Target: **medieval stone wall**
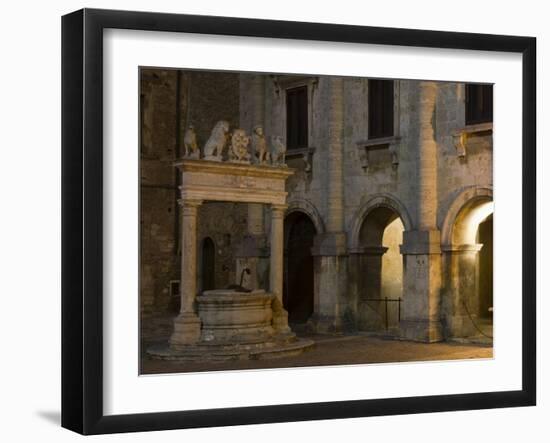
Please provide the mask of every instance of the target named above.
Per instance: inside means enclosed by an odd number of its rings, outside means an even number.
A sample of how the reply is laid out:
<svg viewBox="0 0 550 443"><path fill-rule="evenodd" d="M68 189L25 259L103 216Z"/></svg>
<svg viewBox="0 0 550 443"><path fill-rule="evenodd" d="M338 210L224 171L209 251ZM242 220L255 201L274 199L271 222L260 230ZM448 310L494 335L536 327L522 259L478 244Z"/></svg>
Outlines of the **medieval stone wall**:
<svg viewBox="0 0 550 443"><path fill-rule="evenodd" d="M365 253L358 233L371 204L389 207L400 217L406 231L410 232L405 250L413 253L402 261L409 263L409 280L402 277L408 293L425 292L408 310L426 321L427 329L437 316L454 315L448 300L439 301L453 292L453 265L446 251L439 262L439 236L452 211L456 211L457 198L469 189L492 189L492 130L473 131L459 138L465 127L464 84L399 80L394 83L394 134L383 147L368 141L368 79L303 76L276 76L192 71L144 70L142 78L141 206L141 306L143 312L164 312L170 309L169 281L179 279L179 208L176 203L178 178L171 163L180 156L183 134L190 123L194 126L199 146L203 146L217 120L227 120L232 128L241 127L250 133L255 124L263 124L267 142L273 136L286 136L285 88L308 86L308 147L297 152L287 151L287 163L296 173L287 180L288 202L292 210L301 210L311 218L317 229L315 274L316 283L316 309L323 311L318 320L341 325L343 316L352 324L361 308L360 284L365 262L380 261L371 251L363 258L353 254ZM205 237L210 237L215 245L215 285L220 288L237 281L235 251L251 232L259 243L270 227L265 208L227 203L206 203L200 207L198 215L198 251ZM392 261L385 257L386 267L400 266L396 242L402 242L400 233L394 232L390 237L392 248ZM402 283L388 281L381 294L395 297ZM412 278L413 272L425 280ZM428 339L438 339L435 331Z"/></svg>
<svg viewBox="0 0 550 443"><path fill-rule="evenodd" d="M140 192L140 297L141 312L146 316L178 311L178 295L170 295L170 282L180 280L180 222L181 212L178 203L178 176L173 164L183 151L183 135L189 123L194 125L199 146L203 146L217 120L226 119L234 128L239 123L239 101L238 74L157 69L143 69L141 73L141 107ZM212 237L216 246L216 285L224 286L235 280L235 266L232 259L235 240L246 233L246 218L243 207L239 209L228 203L204 204L199 211L199 247L204 237Z"/></svg>

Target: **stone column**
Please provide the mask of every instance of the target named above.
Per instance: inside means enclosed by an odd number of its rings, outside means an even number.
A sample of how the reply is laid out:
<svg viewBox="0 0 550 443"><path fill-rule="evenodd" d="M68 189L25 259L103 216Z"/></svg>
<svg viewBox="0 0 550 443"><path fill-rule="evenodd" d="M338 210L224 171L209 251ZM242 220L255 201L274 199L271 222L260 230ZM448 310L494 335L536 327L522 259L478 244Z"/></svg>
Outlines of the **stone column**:
<svg viewBox="0 0 550 443"><path fill-rule="evenodd" d="M441 258L440 233L437 227L437 145L434 131L435 109L438 87L435 82L420 81L417 86L416 117L410 124L416 129L416 137L412 138L410 148L417 151L415 155L417 183L414 193L416 216L416 229L404 232L401 250L404 257L404 282L403 315L401 324L402 334L408 339L427 342L442 340L442 329L440 313L441 271Z"/></svg>
<svg viewBox="0 0 550 443"><path fill-rule="evenodd" d="M197 213L202 201L198 200L179 200L182 210L181 249L182 253L181 262L181 271L180 288L181 306L179 315L174 321L174 331L170 340L170 346L175 349L194 344L200 339L201 322L195 310L195 300L197 288L196 280L197 268Z"/></svg>
<svg viewBox="0 0 550 443"><path fill-rule="evenodd" d="M327 149L326 208L327 206L326 224L327 232L316 236L312 250L314 257L315 287L315 299L314 314L312 320L313 326L318 332L337 331L346 328L344 318L348 309L346 298L347 254L346 235L344 229L344 194L343 171L343 139L344 115L343 79L335 77L323 80L321 87L324 94L323 98L327 111L326 119L327 133Z"/></svg>
<svg viewBox="0 0 550 443"><path fill-rule="evenodd" d="M291 332L288 326L288 313L284 308L282 299L283 295L283 259L284 229L283 225L285 212L287 205L271 205L271 244L270 267L270 290L275 296L273 303L273 326L277 333L288 334Z"/></svg>

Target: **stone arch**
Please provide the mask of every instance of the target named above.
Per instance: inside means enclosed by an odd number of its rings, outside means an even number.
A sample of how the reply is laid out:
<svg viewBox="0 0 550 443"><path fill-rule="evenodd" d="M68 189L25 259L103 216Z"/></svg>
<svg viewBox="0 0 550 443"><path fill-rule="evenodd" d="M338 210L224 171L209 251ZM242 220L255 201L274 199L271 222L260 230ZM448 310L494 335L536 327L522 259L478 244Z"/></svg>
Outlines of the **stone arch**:
<svg viewBox="0 0 550 443"><path fill-rule="evenodd" d="M400 250L404 230L412 230L411 219L404 205L395 197L385 194L379 194L372 197L357 210L352 220L350 232L350 252L348 265L352 275L352 281L350 285L350 293L357 299L357 309L358 327L363 330L390 333L396 333L398 327L400 306L397 302L403 296L403 278L404 272L403 257ZM390 305L383 300L390 300Z"/></svg>
<svg viewBox="0 0 550 443"><path fill-rule="evenodd" d="M387 208L398 216L402 221L405 230L412 230L413 227L412 220L404 204L397 198L388 194L377 194L361 205L354 215L351 222L349 243L352 250L359 249L361 246L361 231L364 223L370 213L379 208Z"/></svg>
<svg viewBox="0 0 550 443"><path fill-rule="evenodd" d="M286 211L285 217L288 217L291 213L296 212L301 212L308 216L313 223L316 229L317 235L325 233L325 226L322 218L319 212L315 206L308 200L304 199L294 199L288 202L288 207Z"/></svg>
<svg viewBox="0 0 550 443"><path fill-rule="evenodd" d="M493 193L490 187L471 186L462 190L454 199L450 205L441 224L442 264L443 277L442 306L447 337L466 337L479 336L481 332L489 339L492 335L492 313L487 312L492 305L492 231ZM480 237L482 224L489 230L484 240Z"/></svg>
<svg viewBox="0 0 550 443"><path fill-rule="evenodd" d="M487 202L492 202L493 198L493 193L492 188L476 186L467 187L457 195L449 207L441 225L441 244L445 247L449 247L455 244L459 244L474 243L470 237L472 236L464 232L458 236L456 230L457 225L468 223L468 212L481 205Z"/></svg>

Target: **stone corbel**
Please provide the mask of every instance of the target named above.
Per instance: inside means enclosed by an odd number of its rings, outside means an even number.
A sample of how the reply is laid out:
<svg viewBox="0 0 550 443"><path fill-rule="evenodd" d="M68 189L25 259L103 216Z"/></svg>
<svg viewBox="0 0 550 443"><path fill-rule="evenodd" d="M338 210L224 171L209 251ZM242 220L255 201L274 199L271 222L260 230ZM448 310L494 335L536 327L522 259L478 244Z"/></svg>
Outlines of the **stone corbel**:
<svg viewBox="0 0 550 443"><path fill-rule="evenodd" d="M398 144L396 143L391 143L389 148L391 156L392 167L395 169L398 167L399 163L398 148Z"/></svg>
<svg viewBox="0 0 550 443"><path fill-rule="evenodd" d="M369 162L369 152L368 147L364 146L359 151L359 158L361 166L364 171L364 172L368 172Z"/></svg>
<svg viewBox="0 0 550 443"><path fill-rule="evenodd" d="M467 133L464 131L460 131L452 134L453 142L455 148L458 156L460 158L464 158L466 155L466 147Z"/></svg>
<svg viewBox="0 0 550 443"><path fill-rule="evenodd" d="M279 98L281 89L281 87L279 84L278 79L276 75L270 75L270 78L273 83L274 89L273 88L276 97Z"/></svg>
<svg viewBox="0 0 550 443"><path fill-rule="evenodd" d="M315 152L315 147L307 147L309 148L304 148L288 150L286 152L286 158L288 159L297 158L301 158L304 163L304 170L308 175L308 176L312 174L313 156Z"/></svg>

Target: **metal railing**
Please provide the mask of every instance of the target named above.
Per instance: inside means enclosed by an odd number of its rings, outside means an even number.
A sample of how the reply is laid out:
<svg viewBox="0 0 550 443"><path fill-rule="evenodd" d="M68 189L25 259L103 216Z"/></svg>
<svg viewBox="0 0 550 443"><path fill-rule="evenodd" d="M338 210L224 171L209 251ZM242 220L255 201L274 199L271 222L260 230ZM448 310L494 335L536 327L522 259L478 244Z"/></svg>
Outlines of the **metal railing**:
<svg viewBox="0 0 550 443"><path fill-rule="evenodd" d="M385 329L387 330L389 329L388 314L388 303L393 302L399 303L398 304L398 323L400 323L401 317L401 308L402 298L393 299L386 297L382 298L379 298L363 299L363 301L371 301L384 302L385 322ZM371 306L367 304L373 310L378 313L378 310L375 309Z"/></svg>

